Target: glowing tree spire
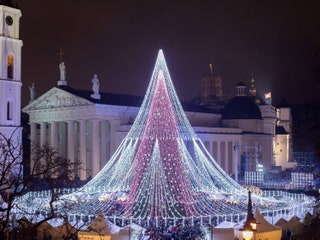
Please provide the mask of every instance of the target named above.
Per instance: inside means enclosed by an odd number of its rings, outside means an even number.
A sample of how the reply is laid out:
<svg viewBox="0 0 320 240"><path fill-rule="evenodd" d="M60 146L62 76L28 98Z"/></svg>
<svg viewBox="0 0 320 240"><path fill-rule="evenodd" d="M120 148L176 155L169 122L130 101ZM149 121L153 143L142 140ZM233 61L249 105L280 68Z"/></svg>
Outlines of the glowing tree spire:
<svg viewBox="0 0 320 240"><path fill-rule="evenodd" d="M166 216L164 215L179 216L188 215L188 210L185 205L194 203L193 196L191 190L190 180L185 173L185 169L181 161L179 152L180 152L178 141L179 135L174 113L167 89L162 70L159 70L154 93L151 101L149 113L147 117L146 126L135 158L137 162L137 169L132 182L128 197L131 200L129 206L133 215L142 213L143 206L147 206L146 211L147 215L153 218L157 216Z"/></svg>

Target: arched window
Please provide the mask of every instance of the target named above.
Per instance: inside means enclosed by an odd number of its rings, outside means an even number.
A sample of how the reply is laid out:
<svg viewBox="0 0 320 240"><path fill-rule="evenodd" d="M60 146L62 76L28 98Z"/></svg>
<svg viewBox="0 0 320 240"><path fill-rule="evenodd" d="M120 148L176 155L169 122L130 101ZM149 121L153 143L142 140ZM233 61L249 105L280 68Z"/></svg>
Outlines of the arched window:
<svg viewBox="0 0 320 240"><path fill-rule="evenodd" d="M7 78L13 79L13 71L14 59L13 55L9 54L7 58Z"/></svg>
<svg viewBox="0 0 320 240"><path fill-rule="evenodd" d="M13 120L13 103L11 101L7 101L7 120Z"/></svg>

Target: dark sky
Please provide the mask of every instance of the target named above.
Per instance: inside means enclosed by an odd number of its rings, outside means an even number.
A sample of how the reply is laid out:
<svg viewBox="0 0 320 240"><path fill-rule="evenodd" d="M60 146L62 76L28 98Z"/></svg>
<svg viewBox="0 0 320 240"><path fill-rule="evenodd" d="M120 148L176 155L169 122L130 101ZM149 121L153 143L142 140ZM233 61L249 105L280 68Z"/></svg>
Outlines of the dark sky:
<svg viewBox="0 0 320 240"><path fill-rule="evenodd" d="M216 72L222 76L224 93L232 97L235 93L234 86L241 79L249 84L250 74L255 73L257 91L262 95L268 91L272 91L273 103L277 104L283 97L291 104L305 102L318 95L313 84L312 67L318 59L314 58L316 46L320 46L320 4L319 0L307 1L272 1L221 1L173 1L158 1L146 0L142 1L100 0L60 0L50 1L37 0L27 1L20 0L19 5L22 12L20 36L24 43L22 57L23 106L29 101L28 86L35 82L37 97L57 84L59 77L59 59L57 53L61 47L66 53L64 60L67 70L67 81L70 86L79 89L91 89L91 79L94 73L98 74L101 91L139 95L143 95L147 87L159 48L163 49L174 84L181 100L189 100L199 93L201 75L208 71L208 64L212 63Z"/></svg>

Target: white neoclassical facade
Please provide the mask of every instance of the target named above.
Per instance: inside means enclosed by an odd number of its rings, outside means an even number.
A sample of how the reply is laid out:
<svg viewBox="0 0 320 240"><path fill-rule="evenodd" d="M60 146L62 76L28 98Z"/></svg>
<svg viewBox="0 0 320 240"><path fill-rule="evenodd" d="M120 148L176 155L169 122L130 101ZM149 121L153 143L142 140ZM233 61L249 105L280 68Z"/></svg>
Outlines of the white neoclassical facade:
<svg viewBox="0 0 320 240"><path fill-rule="evenodd" d="M81 169L77 175L83 180L95 175L99 172L111 155L116 149L123 136L122 131L120 127L134 117L138 109L137 107L120 106L106 105L93 102L69 92L65 89L55 87L28 105L22 110L29 114L30 128L30 139L32 144L49 145L59 152L61 156L81 164Z"/></svg>
<svg viewBox="0 0 320 240"><path fill-rule="evenodd" d="M96 175L116 150L122 140L128 132L137 114L143 98L134 96L105 93L99 93L100 98L94 98L93 91L75 90L66 84L54 87L33 101L22 110L30 116L30 142L44 145L48 144L58 151L61 156L81 164L81 169L77 174L81 181ZM287 109L283 109L286 114L281 114L282 110L270 105L255 105L254 114L249 115L233 112L235 107L240 111L237 100L244 100L245 96L237 96L227 104L224 111L220 112L193 106L189 104L182 104L190 122L212 156L228 174L237 176L242 171L255 171L258 164L262 164L263 168L267 170L274 166L280 166L284 169L293 166L290 160L290 116ZM227 106L233 102L234 106Z"/></svg>

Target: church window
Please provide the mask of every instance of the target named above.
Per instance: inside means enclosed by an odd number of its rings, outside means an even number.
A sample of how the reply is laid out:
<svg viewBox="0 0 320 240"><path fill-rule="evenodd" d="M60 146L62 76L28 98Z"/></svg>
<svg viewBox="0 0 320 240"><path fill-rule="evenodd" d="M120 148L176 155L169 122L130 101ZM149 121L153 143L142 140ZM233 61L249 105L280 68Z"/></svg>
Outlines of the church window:
<svg viewBox="0 0 320 240"><path fill-rule="evenodd" d="M13 55L9 54L7 58L7 78L8 78L12 79L13 77L13 70L14 60Z"/></svg>
<svg viewBox="0 0 320 240"><path fill-rule="evenodd" d="M13 120L13 103L9 101L7 101L7 120Z"/></svg>

